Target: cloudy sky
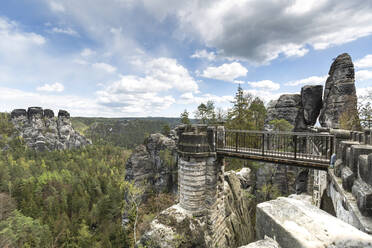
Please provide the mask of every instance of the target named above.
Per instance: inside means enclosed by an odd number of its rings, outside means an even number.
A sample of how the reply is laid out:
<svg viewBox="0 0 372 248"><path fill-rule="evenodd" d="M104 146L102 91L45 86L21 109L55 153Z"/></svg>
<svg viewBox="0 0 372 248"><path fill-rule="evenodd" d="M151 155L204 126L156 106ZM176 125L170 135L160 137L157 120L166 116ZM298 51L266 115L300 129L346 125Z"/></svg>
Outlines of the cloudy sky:
<svg viewBox="0 0 372 248"><path fill-rule="evenodd" d="M324 84L332 59L345 51L351 55L356 67L356 84L359 92L366 92L365 88L372 87L372 1L358 0L193 0L184 1L163 0L18 0L1 2L0 10L0 111L10 111L15 108L25 108L29 106L69 110L73 116L100 116L113 117L136 116L177 116L186 108L192 113L200 103L212 99L218 107L228 108L239 83L244 90L269 101L284 93L298 93L304 84Z"/></svg>

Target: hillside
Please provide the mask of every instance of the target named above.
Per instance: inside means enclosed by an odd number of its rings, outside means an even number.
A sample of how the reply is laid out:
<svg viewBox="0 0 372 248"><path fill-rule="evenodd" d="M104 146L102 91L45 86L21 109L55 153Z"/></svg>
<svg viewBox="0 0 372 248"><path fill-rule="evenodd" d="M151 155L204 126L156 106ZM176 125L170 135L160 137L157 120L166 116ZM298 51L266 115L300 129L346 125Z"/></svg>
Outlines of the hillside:
<svg viewBox="0 0 372 248"><path fill-rule="evenodd" d="M86 136L87 138L91 139L94 144L111 144L115 146L125 147L130 149L142 143L149 134L154 133L163 132L165 126L173 128L181 122L179 118L154 117L132 118L106 118L74 117L72 119L72 124L75 129ZM191 121L195 123L196 119Z"/></svg>

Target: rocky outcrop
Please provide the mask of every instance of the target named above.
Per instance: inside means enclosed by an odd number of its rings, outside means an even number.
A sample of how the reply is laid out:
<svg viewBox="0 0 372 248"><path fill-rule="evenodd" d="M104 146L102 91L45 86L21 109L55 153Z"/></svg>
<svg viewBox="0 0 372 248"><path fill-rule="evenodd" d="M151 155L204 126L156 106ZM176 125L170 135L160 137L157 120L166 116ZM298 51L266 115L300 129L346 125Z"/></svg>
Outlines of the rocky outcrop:
<svg viewBox="0 0 372 248"><path fill-rule="evenodd" d="M334 217L305 201L289 198L281 197L277 199L257 205L256 214L256 233L258 239L262 239L266 236L275 239L281 248L290 248L294 247L303 248L315 248L320 247L324 248L359 247L372 247L372 237L369 235L360 231L354 227Z"/></svg>
<svg viewBox="0 0 372 248"><path fill-rule="evenodd" d="M11 112L11 121L28 146L39 151L49 150L47 151L56 150L69 149L76 148L91 144L91 141L87 139L74 130L72 127L69 113L64 110L59 110L58 117L54 117L54 112L48 108L44 110L40 107L30 107L27 111L24 109L16 109Z"/></svg>
<svg viewBox="0 0 372 248"><path fill-rule="evenodd" d="M323 85L307 85L301 88L301 106L299 112L295 121L295 131L306 131L309 126L315 125L322 107L322 103Z"/></svg>
<svg viewBox="0 0 372 248"><path fill-rule="evenodd" d="M320 124L324 127L338 128L340 124L339 120L341 115L344 113L351 115L356 113L356 109L357 99L355 85L354 66L351 59L350 55L345 53L338 56L333 62L329 71L329 76L326 82L324 93L323 106L319 118Z"/></svg>
<svg viewBox="0 0 372 248"><path fill-rule="evenodd" d="M299 112L301 108L301 95L297 94L283 94L285 95L281 95L277 101L273 101L269 104L267 113L267 117L265 121L266 126L271 120L278 119L284 119L286 120L293 125L295 124L295 121Z"/></svg>
<svg viewBox="0 0 372 248"><path fill-rule="evenodd" d="M177 191L177 161L176 142L172 139L165 136L159 133L152 134L145 140L145 144L137 146L128 160L126 164L126 180L130 181L134 180L137 185L146 185L146 188L159 192L171 191L172 192Z"/></svg>
<svg viewBox="0 0 372 248"><path fill-rule="evenodd" d="M165 210L153 220L149 231L143 235L139 243L144 246L151 247L171 248L184 247L237 247L254 241L254 228L252 223L252 219L254 215L255 203L252 193L252 187L250 187L251 178L249 169L245 169L239 173L231 171L224 173L225 182L222 196L224 196L224 211L222 216L223 221L218 227L213 226L214 230L220 232L218 235L209 231L209 224L216 223L211 219L206 216L195 216L189 211L185 210L178 204L171 207ZM222 237L221 243L215 244L211 246L212 239L217 236Z"/></svg>

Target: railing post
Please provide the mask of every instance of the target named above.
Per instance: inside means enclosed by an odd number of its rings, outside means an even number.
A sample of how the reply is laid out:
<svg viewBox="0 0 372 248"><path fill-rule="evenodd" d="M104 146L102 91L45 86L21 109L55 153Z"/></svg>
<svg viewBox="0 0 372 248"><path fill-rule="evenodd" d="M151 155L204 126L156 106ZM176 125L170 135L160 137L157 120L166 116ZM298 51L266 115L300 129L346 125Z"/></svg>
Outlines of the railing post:
<svg viewBox="0 0 372 248"><path fill-rule="evenodd" d="M294 135L294 157L296 160L297 156L297 135Z"/></svg>
<svg viewBox="0 0 372 248"><path fill-rule="evenodd" d="M262 134L262 154L264 157L265 149L265 134Z"/></svg>
<svg viewBox="0 0 372 248"><path fill-rule="evenodd" d="M236 132L236 152L238 152L238 132Z"/></svg>

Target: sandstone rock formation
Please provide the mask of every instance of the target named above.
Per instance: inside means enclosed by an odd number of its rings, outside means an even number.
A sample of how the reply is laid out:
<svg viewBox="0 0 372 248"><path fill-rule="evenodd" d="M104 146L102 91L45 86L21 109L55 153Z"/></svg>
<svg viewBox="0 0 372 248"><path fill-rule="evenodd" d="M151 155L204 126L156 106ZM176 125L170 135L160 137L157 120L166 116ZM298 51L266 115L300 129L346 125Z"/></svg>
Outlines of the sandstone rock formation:
<svg viewBox="0 0 372 248"><path fill-rule="evenodd" d="M264 239L248 244L249 245L238 247L241 248L280 248L280 247L276 241L268 237L265 237Z"/></svg>
<svg viewBox="0 0 372 248"><path fill-rule="evenodd" d="M290 248L294 247L303 248L315 248L320 247L324 248L363 247L372 247L372 237L369 235L360 231L354 227L334 217L305 201L289 198L281 197L277 199L257 205L256 214L256 233L258 239L262 239L266 236L275 239L282 248Z"/></svg>
<svg viewBox="0 0 372 248"><path fill-rule="evenodd" d="M58 114L58 118L54 117L54 112L48 108L44 110L40 107L30 107L27 111L24 109L16 109L11 112L11 120L17 130L28 146L39 151L49 150L48 151L59 149L67 149L76 148L91 144L91 141L87 139L74 130L72 127L69 113L64 110L60 110Z"/></svg>
<svg viewBox="0 0 372 248"><path fill-rule="evenodd" d="M351 58L347 53L345 53L338 56L333 62L329 71L329 76L326 82L324 93L323 106L319 118L320 124L324 127L338 128L340 123L339 122L340 116L344 113L355 113L357 100L356 93L355 85L354 68Z"/></svg>
<svg viewBox="0 0 372 248"><path fill-rule="evenodd" d="M301 108L301 95L297 94L283 94L285 95L281 95L277 101L273 101L269 104L267 113L267 117L265 121L266 126L271 120L278 119L284 119L286 120L293 125L295 125L295 121L299 112Z"/></svg>
<svg viewBox="0 0 372 248"><path fill-rule="evenodd" d="M301 88L301 106L295 121L295 131L306 131L309 126L315 125L322 107L322 103L323 85L307 85Z"/></svg>
<svg viewBox="0 0 372 248"><path fill-rule="evenodd" d="M126 164L126 180L130 181L134 180L137 185L146 185L147 188L157 192L172 191L177 191L177 159L176 144L174 140L159 133L155 134L151 134L145 141L145 144L137 146L128 160Z"/></svg>
<svg viewBox="0 0 372 248"><path fill-rule="evenodd" d="M252 221L254 214L254 208L255 202L252 196L252 188L246 184L250 180L249 171L247 169L242 173L238 173L231 171L224 173L225 183L224 187L225 205L225 213L223 213L223 221L218 227L214 227L219 233L218 235L214 234L212 235L223 237L223 244L219 244L218 247L236 247L254 241L254 231ZM157 217L153 220L149 231L143 235L139 243L144 246L153 247L169 248L186 247L210 247L211 234L208 228L208 220L206 216L199 217L191 215L191 212L185 210L177 204L165 210Z"/></svg>

